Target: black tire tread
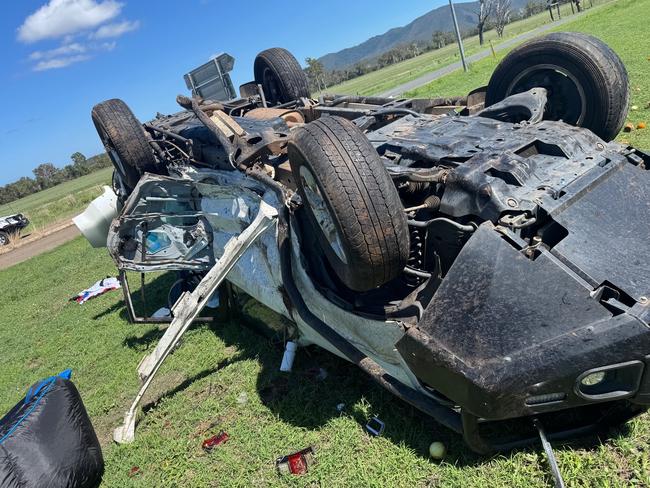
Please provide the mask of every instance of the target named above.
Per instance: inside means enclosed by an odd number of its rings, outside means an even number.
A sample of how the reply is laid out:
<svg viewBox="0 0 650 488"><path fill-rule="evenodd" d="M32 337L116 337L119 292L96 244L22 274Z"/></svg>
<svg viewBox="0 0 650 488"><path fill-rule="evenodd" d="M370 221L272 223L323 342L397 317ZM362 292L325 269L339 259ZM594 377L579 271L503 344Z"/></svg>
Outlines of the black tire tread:
<svg viewBox="0 0 650 488"><path fill-rule="evenodd" d="M270 48L259 53L256 58L254 66L255 78L257 83L261 83L261 72L265 63L270 68L276 76L281 88L283 99L279 101L283 103L302 98L310 98L310 92L307 78L296 58L287 50L283 48Z"/></svg>
<svg viewBox="0 0 650 488"><path fill-rule="evenodd" d="M337 273L347 286L358 291L364 291L382 285L400 274L407 262L409 251L409 236L407 223L399 196L376 151L362 132L348 120L337 117L324 117L295 131L289 146L290 159L295 150L299 150L311 167L338 222L349 260L347 273ZM292 160L292 171L300 171L296 162Z"/></svg>
<svg viewBox="0 0 650 488"><path fill-rule="evenodd" d="M619 56L606 44L596 37L576 32L556 32L531 40L512 50L496 68L489 82L486 97L486 106L499 102L506 96L506 88L515 73L519 71L518 65L534 60L541 55L553 55L557 57L566 57L571 60L571 64L585 71L594 81L595 88L598 95L596 100L587 100L592 106L590 110L592 116L587 118L582 125L591 130L606 141L613 140L624 126L629 102L629 81L627 72ZM598 114L599 110L594 104L602 106L602 114Z"/></svg>
<svg viewBox="0 0 650 488"><path fill-rule="evenodd" d="M110 99L95 105L92 110L91 115L96 127L99 123L110 139L122 162L143 172L155 166L156 160L142 125L123 101L119 99Z"/></svg>

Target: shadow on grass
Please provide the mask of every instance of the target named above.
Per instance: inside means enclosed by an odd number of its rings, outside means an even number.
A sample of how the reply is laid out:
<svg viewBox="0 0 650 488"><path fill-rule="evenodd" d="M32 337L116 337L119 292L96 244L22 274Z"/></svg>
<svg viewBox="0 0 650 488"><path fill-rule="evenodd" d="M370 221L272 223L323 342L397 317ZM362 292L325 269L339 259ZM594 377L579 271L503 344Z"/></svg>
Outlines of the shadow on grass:
<svg viewBox="0 0 650 488"><path fill-rule="evenodd" d="M259 332L263 327L259 320L248 316L241 316L239 323L245 323L247 327L236 325L236 320L212 326L214 333L228 345L236 347L241 353L239 359L256 358L262 366L256 382L262 403L283 421L307 429L318 430L339 415L351 416L360 426L365 426L370 417L376 416L387 425L383 436L398 444L406 445L422 458L429 459L428 447L434 441L442 441L448 448L446 462L460 466L469 466L484 463L493 457L477 455L466 446L461 436L447 429L413 407L379 387L354 365L318 347L311 347L298 350L292 374L280 373L279 368L283 356L282 339L278 334L251 334L251 329ZM583 437L570 441L552 443L555 448L590 450L597 449L601 439L624 436L629 433L629 427L625 424L600 437L595 435ZM543 454L542 445L538 443L522 450ZM343 412L337 411L337 404L346 404ZM325 378L318 377L321 369L327 373Z"/></svg>
<svg viewBox="0 0 650 488"><path fill-rule="evenodd" d="M374 415L387 425L383 435L397 445L405 445L423 458L428 458L428 447L432 441L442 441L448 448L447 462L461 467L485 463L491 457L477 455L464 444L462 437L448 430L422 413L378 386L355 366L320 348L312 347L299 349L291 374L280 373L279 368L283 353L283 339L280 334L267 326L270 321L282 322L281 318L259 304L256 308L264 313L259 317L241 314L228 318L220 311L215 322L201 325L208 328L228 346L236 347L238 354L183 381L143 407L144 412L152 411L162 400L183 391L193 383L212 374L237 361L255 359L261 364L261 371L257 379L257 387L262 403L284 422L310 430L318 430L340 415L350 416L362 427ZM145 350L156 342L165 332L153 328L144 334L127 337L123 342L125 347ZM170 281L168 277L161 276L147 286L153 299L150 303L164 302ZM554 443L555 447L590 450L598 447L599 437L591 436L568 442ZM626 424L609 433L608 437L623 437L629 432ZM524 450L543 454L540 445L534 445ZM134 303L136 307L144 305L134 289ZM98 316L105 315L125 304L121 302ZM121 310L121 318L127 319L126 309ZM338 404L346 405L341 413L337 409Z"/></svg>
<svg viewBox="0 0 650 488"><path fill-rule="evenodd" d="M156 407L161 401L167 398L170 398L188 388L191 384L219 371L236 362L245 359L240 355L236 355L236 356L225 359L217 364L215 367L206 369L186 379L172 389L165 392L153 401L143 405L142 410L145 414Z"/></svg>

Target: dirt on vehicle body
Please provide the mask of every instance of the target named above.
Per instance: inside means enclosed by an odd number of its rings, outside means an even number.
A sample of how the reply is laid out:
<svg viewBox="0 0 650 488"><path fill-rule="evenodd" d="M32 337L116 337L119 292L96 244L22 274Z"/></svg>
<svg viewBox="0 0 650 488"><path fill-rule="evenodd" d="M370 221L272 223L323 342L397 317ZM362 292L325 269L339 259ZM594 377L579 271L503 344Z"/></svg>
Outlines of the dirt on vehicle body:
<svg viewBox="0 0 650 488"><path fill-rule="evenodd" d="M116 168L114 187L122 210L108 230L108 247L122 274L129 306L126 272L178 271L182 286L169 296L176 324L140 368L145 390L162 361L223 279L291 320L290 339L299 346L317 344L359 366L385 388L463 436L472 449L483 453L520 446L535 438L534 418L546 424L551 437L564 437L607 428L640 413L650 404L649 253L650 155L611 141L624 122L628 99L627 72L616 55L598 40L581 34L559 33L529 42L504 59L488 86L454 99L398 99L341 95L310 99L299 64L283 49L263 51L255 63L255 82L241 88L248 96L220 101L177 97L184 111L140 124L121 100L109 100L93 108L93 120ZM500 429L503 422L522 424L520 429Z"/></svg>

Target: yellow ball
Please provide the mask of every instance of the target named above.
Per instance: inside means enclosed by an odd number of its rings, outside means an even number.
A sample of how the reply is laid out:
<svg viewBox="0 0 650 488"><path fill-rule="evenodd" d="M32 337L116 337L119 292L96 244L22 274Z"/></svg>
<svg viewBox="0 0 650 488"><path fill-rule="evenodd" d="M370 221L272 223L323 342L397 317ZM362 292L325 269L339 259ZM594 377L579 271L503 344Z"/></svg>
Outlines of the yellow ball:
<svg viewBox="0 0 650 488"><path fill-rule="evenodd" d="M446 453L446 449L445 445L441 442L433 442L429 447L429 453L432 458L437 459L443 459Z"/></svg>

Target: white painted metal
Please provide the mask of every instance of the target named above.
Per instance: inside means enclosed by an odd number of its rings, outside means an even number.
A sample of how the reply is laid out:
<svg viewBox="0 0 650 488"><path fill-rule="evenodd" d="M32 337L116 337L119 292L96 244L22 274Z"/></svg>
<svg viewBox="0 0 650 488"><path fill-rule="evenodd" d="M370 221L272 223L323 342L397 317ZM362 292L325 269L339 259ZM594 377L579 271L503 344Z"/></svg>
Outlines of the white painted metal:
<svg viewBox="0 0 650 488"><path fill-rule="evenodd" d="M174 319L152 354L146 357L140 365L139 373L144 382L129 410L125 415L124 424L116 429L113 436L115 441L119 443L126 443L134 441L136 417L139 404L158 370L166 358L178 343L180 339L226 277L229 272L246 251L277 219L278 214L277 209L261 200L257 216L249 226L239 235L230 239L226 245L222 256L215 265L205 276L193 292L183 294L173 307Z"/></svg>

